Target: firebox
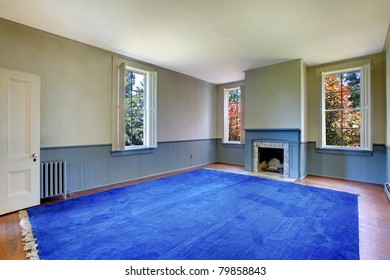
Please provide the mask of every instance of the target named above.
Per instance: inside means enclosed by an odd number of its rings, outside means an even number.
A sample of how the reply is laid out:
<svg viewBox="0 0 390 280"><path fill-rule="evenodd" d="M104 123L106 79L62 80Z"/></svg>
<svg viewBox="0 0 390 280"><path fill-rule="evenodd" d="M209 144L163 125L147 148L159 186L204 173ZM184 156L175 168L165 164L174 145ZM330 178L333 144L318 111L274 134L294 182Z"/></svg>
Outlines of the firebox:
<svg viewBox="0 0 390 280"><path fill-rule="evenodd" d="M283 149L275 148L262 148L260 147L258 152L259 156L259 171L261 171L266 172L266 171L279 173L283 174L284 162L284 151Z"/></svg>
<svg viewBox="0 0 390 280"><path fill-rule="evenodd" d="M266 142L257 140L253 142L253 172L259 173L264 172L277 172L285 177L289 177L289 142Z"/></svg>

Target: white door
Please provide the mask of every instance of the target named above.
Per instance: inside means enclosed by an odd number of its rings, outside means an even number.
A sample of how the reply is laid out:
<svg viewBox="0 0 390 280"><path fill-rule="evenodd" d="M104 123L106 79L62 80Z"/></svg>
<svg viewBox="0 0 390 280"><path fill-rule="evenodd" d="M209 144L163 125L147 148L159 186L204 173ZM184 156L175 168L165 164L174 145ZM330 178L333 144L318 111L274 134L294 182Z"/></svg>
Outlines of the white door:
<svg viewBox="0 0 390 280"><path fill-rule="evenodd" d="M40 77L36 75L9 70L0 68L0 215L40 204L40 165L39 161L40 141Z"/></svg>

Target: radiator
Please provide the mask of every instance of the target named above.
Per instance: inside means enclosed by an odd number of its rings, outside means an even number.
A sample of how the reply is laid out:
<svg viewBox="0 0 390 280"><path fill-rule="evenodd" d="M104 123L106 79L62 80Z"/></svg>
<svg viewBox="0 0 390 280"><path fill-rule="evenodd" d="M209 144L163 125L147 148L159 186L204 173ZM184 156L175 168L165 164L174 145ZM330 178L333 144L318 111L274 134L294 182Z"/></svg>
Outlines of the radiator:
<svg viewBox="0 0 390 280"><path fill-rule="evenodd" d="M384 188L384 190L387 196L389 201L390 201L390 184L389 183L385 183Z"/></svg>
<svg viewBox="0 0 390 280"><path fill-rule="evenodd" d="M40 176L41 186L41 198L47 198L62 195L66 198L67 190L67 184L66 180L67 172L67 168L66 161L60 160L55 161L47 161L41 162Z"/></svg>

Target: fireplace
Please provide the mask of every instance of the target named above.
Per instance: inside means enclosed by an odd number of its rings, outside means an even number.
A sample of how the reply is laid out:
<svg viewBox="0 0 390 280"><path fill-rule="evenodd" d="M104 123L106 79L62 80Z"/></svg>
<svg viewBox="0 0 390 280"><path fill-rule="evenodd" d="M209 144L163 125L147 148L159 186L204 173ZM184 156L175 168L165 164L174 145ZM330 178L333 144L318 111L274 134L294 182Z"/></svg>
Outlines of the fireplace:
<svg viewBox="0 0 390 280"><path fill-rule="evenodd" d="M253 146L253 172L259 173L264 172L271 172L278 173L285 176L289 176L289 142L274 142L254 141Z"/></svg>
<svg viewBox="0 0 390 280"><path fill-rule="evenodd" d="M245 170L249 172L255 172L260 176L269 177L286 180L293 180L301 177L301 171L306 175L306 170L301 170L301 166L305 167L306 161L304 156L302 160L300 160L306 149L301 142L301 133L300 129L290 128L270 128L266 129L258 128L247 128L245 131ZM283 149L283 173L265 172L261 170L259 171L259 167L260 163L259 154L263 153L258 148L264 148Z"/></svg>

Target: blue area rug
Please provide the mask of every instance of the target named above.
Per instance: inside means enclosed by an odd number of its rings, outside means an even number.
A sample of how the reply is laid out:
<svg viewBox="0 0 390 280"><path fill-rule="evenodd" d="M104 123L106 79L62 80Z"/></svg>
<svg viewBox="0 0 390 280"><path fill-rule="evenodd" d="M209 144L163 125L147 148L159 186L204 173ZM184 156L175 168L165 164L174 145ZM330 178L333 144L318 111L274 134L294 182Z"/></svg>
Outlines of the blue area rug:
<svg viewBox="0 0 390 280"><path fill-rule="evenodd" d="M249 176L205 169L201 169L139 184L32 208L28 212L34 235L37 240L40 259L69 259L74 260L83 259L90 260L97 259L112 260L147 259L178 260L193 259L227 260L248 259L304 260L317 259L359 259L359 244L357 196L353 194Z"/></svg>

